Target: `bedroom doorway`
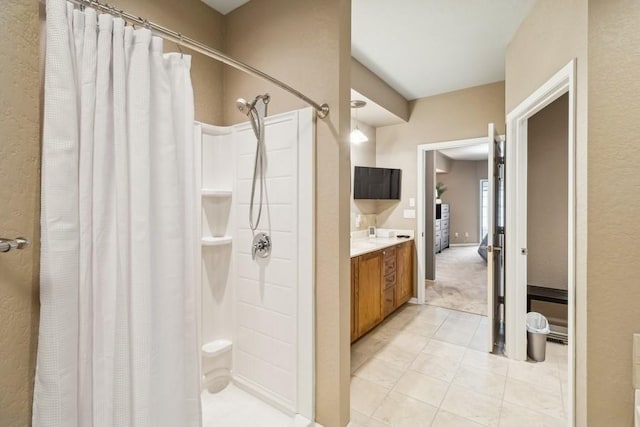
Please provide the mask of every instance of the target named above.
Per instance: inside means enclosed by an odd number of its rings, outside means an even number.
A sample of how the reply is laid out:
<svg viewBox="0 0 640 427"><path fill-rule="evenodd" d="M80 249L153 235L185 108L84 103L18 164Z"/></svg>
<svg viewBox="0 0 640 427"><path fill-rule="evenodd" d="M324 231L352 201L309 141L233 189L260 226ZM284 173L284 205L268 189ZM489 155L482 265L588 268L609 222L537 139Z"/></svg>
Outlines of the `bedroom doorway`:
<svg viewBox="0 0 640 427"><path fill-rule="evenodd" d="M498 317L494 309L497 294L494 290L493 277L501 278L502 274L488 276L487 259L491 262L491 255L487 253L487 242L483 237L489 233L489 218L496 213L496 206L491 206L496 193L490 191L493 180L488 178L493 172L494 144L489 142L496 139L488 136L477 138L418 145L418 281L417 298L419 303L459 312L456 333L467 341L463 343L481 351L493 351L494 337L493 319ZM490 124L490 136L496 132Z"/></svg>
<svg viewBox="0 0 640 427"><path fill-rule="evenodd" d="M426 280L426 300L428 304L464 312L486 316L487 311L486 260L478 251L485 234L482 229L487 227L488 205L488 184L486 187L484 212L482 202L481 181L487 183L488 163L488 144L484 142L476 145L436 150L435 155L436 168L435 231L434 241L435 263L434 280ZM432 200L425 200L426 205Z"/></svg>

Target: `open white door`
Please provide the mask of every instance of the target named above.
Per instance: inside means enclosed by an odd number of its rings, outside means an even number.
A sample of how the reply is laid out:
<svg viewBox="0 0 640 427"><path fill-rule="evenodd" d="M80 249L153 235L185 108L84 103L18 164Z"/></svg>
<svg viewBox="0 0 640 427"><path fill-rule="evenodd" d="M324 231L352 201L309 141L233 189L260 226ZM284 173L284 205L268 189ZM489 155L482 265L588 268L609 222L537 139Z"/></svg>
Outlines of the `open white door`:
<svg viewBox="0 0 640 427"><path fill-rule="evenodd" d="M488 216L487 251L487 298L488 334L487 351L493 352L504 342L499 337L504 334L503 328L502 307L504 300L504 190L504 148L505 144L497 133L494 124L490 123L488 127L489 154L488 159Z"/></svg>

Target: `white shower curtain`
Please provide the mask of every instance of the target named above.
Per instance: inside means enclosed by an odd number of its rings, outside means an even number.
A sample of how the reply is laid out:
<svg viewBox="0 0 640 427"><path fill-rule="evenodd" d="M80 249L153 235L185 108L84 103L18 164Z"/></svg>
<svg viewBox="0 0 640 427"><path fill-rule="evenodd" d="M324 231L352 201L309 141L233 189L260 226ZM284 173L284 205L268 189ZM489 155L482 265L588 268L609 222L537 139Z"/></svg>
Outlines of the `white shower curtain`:
<svg viewBox="0 0 640 427"><path fill-rule="evenodd" d="M93 9L77 10L63 0L47 0L45 98L42 164L41 260L41 313L33 417L33 426L88 427L113 426L200 426L200 411L194 265L196 243L194 161L192 130L194 111L189 55L163 54L162 41L145 29L126 28L122 19L97 14Z"/></svg>

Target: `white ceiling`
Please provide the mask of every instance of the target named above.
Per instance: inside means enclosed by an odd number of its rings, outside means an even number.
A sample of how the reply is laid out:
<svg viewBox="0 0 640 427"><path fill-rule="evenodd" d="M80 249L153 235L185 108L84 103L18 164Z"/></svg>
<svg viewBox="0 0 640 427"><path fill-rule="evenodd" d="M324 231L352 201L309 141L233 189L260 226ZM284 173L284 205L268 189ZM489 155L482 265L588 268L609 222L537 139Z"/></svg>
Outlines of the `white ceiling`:
<svg viewBox="0 0 640 427"><path fill-rule="evenodd" d="M357 120L375 128L394 124L405 123L402 119L395 115L360 93L353 89L351 89L351 100L361 100L367 103L364 107L357 109ZM351 117L356 120L356 109L351 108Z"/></svg>
<svg viewBox="0 0 640 427"><path fill-rule="evenodd" d="M250 0L200 0L222 14L225 15L248 2Z"/></svg>
<svg viewBox="0 0 640 427"><path fill-rule="evenodd" d="M440 153L452 159L457 160L484 160L488 159L488 143L482 143L477 145L462 147L440 150L438 150Z"/></svg>
<svg viewBox="0 0 640 427"><path fill-rule="evenodd" d="M536 0L393 0L352 0L352 55L406 98L410 100L503 80L505 76L505 48Z"/></svg>

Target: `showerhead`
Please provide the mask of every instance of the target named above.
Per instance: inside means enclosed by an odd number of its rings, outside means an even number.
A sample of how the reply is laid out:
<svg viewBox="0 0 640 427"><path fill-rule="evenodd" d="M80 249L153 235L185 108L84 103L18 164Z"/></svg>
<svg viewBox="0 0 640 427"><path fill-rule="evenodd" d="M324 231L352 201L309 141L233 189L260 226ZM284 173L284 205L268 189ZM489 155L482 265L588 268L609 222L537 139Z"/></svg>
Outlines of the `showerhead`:
<svg viewBox="0 0 640 427"><path fill-rule="evenodd" d="M236 105L239 110L246 115L249 116L250 113L253 107L253 105L248 102L244 99L239 97L236 101Z"/></svg>
<svg viewBox="0 0 640 427"><path fill-rule="evenodd" d="M270 94L265 94L263 95L258 95L254 100L250 102L242 98L238 98L236 101L236 105L239 110L243 113L248 116L250 115L252 110L255 110L256 105L259 100L263 101L265 108L264 114L266 117L266 107L270 100Z"/></svg>

